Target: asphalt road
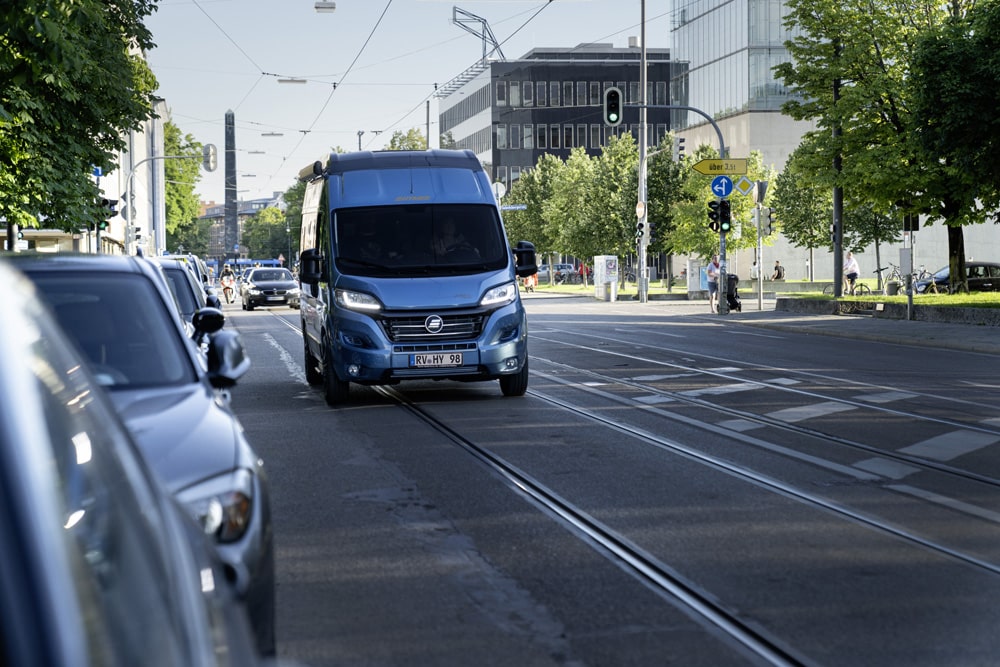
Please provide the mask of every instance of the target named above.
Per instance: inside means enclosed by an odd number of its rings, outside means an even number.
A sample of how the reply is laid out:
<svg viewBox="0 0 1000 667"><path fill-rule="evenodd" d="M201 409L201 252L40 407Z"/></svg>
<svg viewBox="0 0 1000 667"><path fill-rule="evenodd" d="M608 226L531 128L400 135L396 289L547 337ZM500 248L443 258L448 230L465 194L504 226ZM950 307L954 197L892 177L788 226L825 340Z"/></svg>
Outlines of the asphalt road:
<svg viewBox="0 0 1000 667"><path fill-rule="evenodd" d="M233 392L233 404L270 474L276 525L279 655L313 665L493 665L992 664L1000 649L994 600L1000 591L1000 458L993 451L1000 438L995 355L927 345L957 336L930 323L874 322L871 318L803 317L769 311L711 315L706 304L608 303L588 299L528 295L532 375L528 396L505 400L495 383L410 383L387 392L357 387L349 406L333 410L305 382L295 310L227 311L253 359L253 369ZM482 461L484 450L644 556L722 618L643 577L628 562ZM732 618L751 638L735 633L724 619Z"/></svg>

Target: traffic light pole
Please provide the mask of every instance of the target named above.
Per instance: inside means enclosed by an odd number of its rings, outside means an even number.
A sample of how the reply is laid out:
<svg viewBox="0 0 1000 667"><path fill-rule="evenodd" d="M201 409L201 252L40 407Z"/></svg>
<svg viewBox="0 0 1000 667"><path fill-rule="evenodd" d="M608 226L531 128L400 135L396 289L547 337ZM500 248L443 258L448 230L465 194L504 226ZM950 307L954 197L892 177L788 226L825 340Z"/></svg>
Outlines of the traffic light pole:
<svg viewBox="0 0 1000 667"><path fill-rule="evenodd" d="M726 159L726 150L723 135L720 128L712 116L700 109L684 105L650 105L643 103L638 106L643 114L648 109L686 110L699 114L707 120L715 130L718 138L720 158ZM719 305L718 314L724 315L729 313L727 296L728 288L726 253L726 233L721 231L719 256L720 260L719 291ZM646 171L643 167L644 147L646 132L644 123L640 123L640 171L639 200L644 216L646 215L645 197L646 191ZM645 274L645 255L646 245L640 242L640 268ZM640 278L640 301L645 301L643 289L644 282ZM644 217L640 221L644 229L648 229ZM645 86L641 86L643 98L645 101ZM644 114L641 118L645 119Z"/></svg>

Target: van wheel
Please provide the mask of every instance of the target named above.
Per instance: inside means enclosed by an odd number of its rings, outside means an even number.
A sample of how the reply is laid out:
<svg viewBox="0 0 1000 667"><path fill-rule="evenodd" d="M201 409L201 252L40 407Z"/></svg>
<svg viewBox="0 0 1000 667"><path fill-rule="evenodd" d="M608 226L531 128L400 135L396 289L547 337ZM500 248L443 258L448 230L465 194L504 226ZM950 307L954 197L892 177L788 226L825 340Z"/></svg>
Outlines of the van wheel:
<svg viewBox="0 0 1000 667"><path fill-rule="evenodd" d="M309 349L308 343L304 338L303 342L304 346L304 358L306 378L308 384L312 386L320 386L323 382L323 375L319 368L319 361L311 353Z"/></svg>
<svg viewBox="0 0 1000 667"><path fill-rule="evenodd" d="M521 371L512 375L504 375L499 378L499 382L501 390L504 396L511 397L523 396L526 392L528 384L528 360L526 358Z"/></svg>
<svg viewBox="0 0 1000 667"><path fill-rule="evenodd" d="M339 405L347 401L349 394L349 382L340 380L337 376L333 368L332 353L331 354L332 345L328 340L324 338L323 351L323 378L324 396L328 405L333 406Z"/></svg>

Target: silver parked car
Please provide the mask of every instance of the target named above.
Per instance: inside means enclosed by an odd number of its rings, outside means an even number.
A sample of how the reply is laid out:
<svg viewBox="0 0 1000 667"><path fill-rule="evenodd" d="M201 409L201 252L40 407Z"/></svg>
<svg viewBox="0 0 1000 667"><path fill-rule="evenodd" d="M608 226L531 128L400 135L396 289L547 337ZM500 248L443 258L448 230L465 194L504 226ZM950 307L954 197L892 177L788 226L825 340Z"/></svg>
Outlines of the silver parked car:
<svg viewBox="0 0 1000 667"><path fill-rule="evenodd" d="M26 278L0 259L0 312L0 336L0 394L12 400L0 401L0 665L43 665L50 667L122 665L212 667L258 665L257 651L244 608L236 602L214 546L153 474L108 399Z"/></svg>
<svg viewBox="0 0 1000 667"><path fill-rule="evenodd" d="M206 340L206 355L185 332L176 304L159 268L144 258L106 255L17 253L8 258L33 281L61 324L86 357L98 381L107 388L112 401L155 473L213 538L247 610L262 654L275 653L274 615L275 587L273 542L268 485L262 461L249 444L223 390L232 387L249 366L238 333L223 328L224 317L218 309L206 308L193 314L194 337Z"/></svg>

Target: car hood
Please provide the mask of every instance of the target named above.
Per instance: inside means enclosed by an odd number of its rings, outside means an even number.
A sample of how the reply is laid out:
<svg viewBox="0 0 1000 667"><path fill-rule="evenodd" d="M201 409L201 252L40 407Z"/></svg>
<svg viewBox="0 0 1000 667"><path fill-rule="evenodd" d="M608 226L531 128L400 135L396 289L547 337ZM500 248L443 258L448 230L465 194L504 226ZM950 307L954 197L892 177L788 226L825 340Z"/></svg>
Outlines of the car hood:
<svg viewBox="0 0 1000 667"><path fill-rule="evenodd" d="M217 398L213 391L198 383L179 387L140 389L119 389L109 392L117 410L128 427L150 466L171 492L175 493L201 481L232 470L238 466L241 429L235 417Z"/></svg>
<svg viewBox="0 0 1000 667"><path fill-rule="evenodd" d="M431 308L453 308L476 307L487 290L513 281L510 270L506 268L499 271L449 276L423 277L416 279L384 278L367 278L360 280L350 279L344 275L337 288L353 290L373 294L387 310L412 310L417 303L422 311Z"/></svg>
<svg viewBox="0 0 1000 667"><path fill-rule="evenodd" d="M298 283L294 281L254 281L248 284L258 289L265 290L273 289L288 290L295 288L298 288Z"/></svg>

